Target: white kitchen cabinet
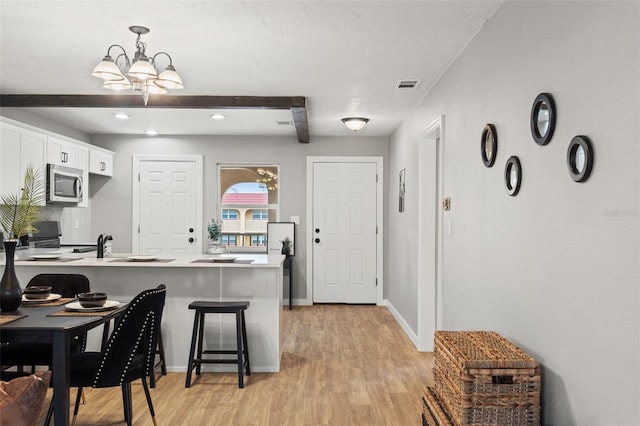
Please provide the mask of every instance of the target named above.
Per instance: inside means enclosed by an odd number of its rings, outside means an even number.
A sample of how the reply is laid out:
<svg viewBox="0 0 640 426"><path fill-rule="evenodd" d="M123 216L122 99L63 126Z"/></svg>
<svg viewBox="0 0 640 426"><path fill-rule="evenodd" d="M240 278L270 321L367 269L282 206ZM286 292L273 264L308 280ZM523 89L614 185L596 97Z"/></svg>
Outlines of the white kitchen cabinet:
<svg viewBox="0 0 640 426"><path fill-rule="evenodd" d="M88 147L84 146L78 146L78 168L83 170L83 182L82 201L78 203L77 207L89 207L89 165L90 151Z"/></svg>
<svg viewBox="0 0 640 426"><path fill-rule="evenodd" d="M23 185L25 173L29 165L33 166L36 171L37 169L44 184L46 177L45 148L47 136L43 134L4 122L0 122L1 133L0 138L0 194L20 194ZM44 193L45 187L43 183L42 190Z"/></svg>
<svg viewBox="0 0 640 426"><path fill-rule="evenodd" d="M89 173L107 176L113 176L113 153L109 151L93 148L91 148L89 154Z"/></svg>
<svg viewBox="0 0 640 426"><path fill-rule="evenodd" d="M70 141L64 140L50 136L47 136L47 163L65 166L69 167L78 168L78 152L79 144Z"/></svg>

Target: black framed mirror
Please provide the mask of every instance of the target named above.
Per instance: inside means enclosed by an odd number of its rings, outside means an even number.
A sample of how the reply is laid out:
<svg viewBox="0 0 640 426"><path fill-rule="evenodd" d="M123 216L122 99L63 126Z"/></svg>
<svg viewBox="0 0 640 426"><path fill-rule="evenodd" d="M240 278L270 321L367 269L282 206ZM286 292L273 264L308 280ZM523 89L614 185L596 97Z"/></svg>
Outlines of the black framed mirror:
<svg viewBox="0 0 640 426"><path fill-rule="evenodd" d="M481 139L481 155L483 163L487 167L492 167L495 161L497 153L497 143L498 143L496 130L494 124L486 124L483 129Z"/></svg>
<svg viewBox="0 0 640 426"><path fill-rule="evenodd" d="M520 161L517 156L511 156L507 161L505 167L505 184L509 195L513 196L517 195L521 186L522 174L522 170Z"/></svg>
<svg viewBox="0 0 640 426"><path fill-rule="evenodd" d="M535 99L532 107L530 120L531 132L535 142L539 145L545 145L549 143L553 135L557 118L557 114L553 97L547 93L540 93Z"/></svg>
<svg viewBox="0 0 640 426"><path fill-rule="evenodd" d="M573 138L569 144L567 152L567 164L571 178L576 182L585 182L589 177L593 168L594 158L594 151L590 140L587 136L578 135Z"/></svg>

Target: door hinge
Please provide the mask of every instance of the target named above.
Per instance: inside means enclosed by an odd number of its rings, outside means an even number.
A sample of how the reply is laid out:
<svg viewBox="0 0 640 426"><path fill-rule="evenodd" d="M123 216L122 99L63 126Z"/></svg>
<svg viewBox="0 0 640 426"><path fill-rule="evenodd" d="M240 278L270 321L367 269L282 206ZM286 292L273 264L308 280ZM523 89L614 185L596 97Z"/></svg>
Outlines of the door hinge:
<svg viewBox="0 0 640 426"><path fill-rule="evenodd" d="M140 178L140 173L138 173L138 182L140 182L141 176Z"/></svg>
<svg viewBox="0 0 640 426"><path fill-rule="evenodd" d="M376 282L376 288L378 285L378 280L376 277L375 284Z"/></svg>
<svg viewBox="0 0 640 426"><path fill-rule="evenodd" d="M378 182L378 174L376 174L376 182Z"/></svg>
<svg viewBox="0 0 640 426"><path fill-rule="evenodd" d="M140 234L140 225L138 225L138 234Z"/></svg>
<svg viewBox="0 0 640 426"><path fill-rule="evenodd" d="M378 227L376 224L376 234L378 234Z"/></svg>

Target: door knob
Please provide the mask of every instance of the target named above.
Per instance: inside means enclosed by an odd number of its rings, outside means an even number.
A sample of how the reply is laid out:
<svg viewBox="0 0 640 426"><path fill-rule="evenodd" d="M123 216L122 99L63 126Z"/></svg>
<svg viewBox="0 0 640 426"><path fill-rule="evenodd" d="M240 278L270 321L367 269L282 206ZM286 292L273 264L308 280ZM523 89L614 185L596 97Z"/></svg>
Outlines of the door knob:
<svg viewBox="0 0 640 426"><path fill-rule="evenodd" d="M315 238L314 242L315 240L315 243L319 243L320 241L320 239L319 238Z"/></svg>
<svg viewBox="0 0 640 426"><path fill-rule="evenodd" d="M315 233L319 233L320 232L319 228L316 228L315 231Z"/></svg>
<svg viewBox="0 0 640 426"><path fill-rule="evenodd" d="M192 233L194 232L194 228L189 228L189 232Z"/></svg>
<svg viewBox="0 0 640 426"><path fill-rule="evenodd" d="M192 243L196 240L192 237L190 237L188 240L189 243Z"/></svg>

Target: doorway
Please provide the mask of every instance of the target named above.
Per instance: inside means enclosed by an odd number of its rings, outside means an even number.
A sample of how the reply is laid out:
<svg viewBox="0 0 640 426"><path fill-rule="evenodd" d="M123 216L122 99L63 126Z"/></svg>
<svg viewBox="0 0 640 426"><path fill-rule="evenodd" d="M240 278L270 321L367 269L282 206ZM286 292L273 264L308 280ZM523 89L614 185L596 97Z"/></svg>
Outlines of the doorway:
<svg viewBox="0 0 640 426"><path fill-rule="evenodd" d="M307 157L307 222L309 226L307 233L307 304L320 303L369 303L381 304L383 295L382 270L382 181L382 157Z"/></svg>
<svg viewBox="0 0 640 426"><path fill-rule="evenodd" d="M202 216L203 180L202 156L133 156L132 177L133 186L132 195L132 249L135 253L156 254L195 254L202 253L203 226Z"/></svg>
<svg viewBox="0 0 640 426"><path fill-rule="evenodd" d="M443 217L443 210L440 203L444 196L444 116L440 116L425 129L419 141L419 189L418 256L420 260L418 268L418 318L417 347L419 351L433 351L433 342L435 331L441 327L442 321L442 299Z"/></svg>

